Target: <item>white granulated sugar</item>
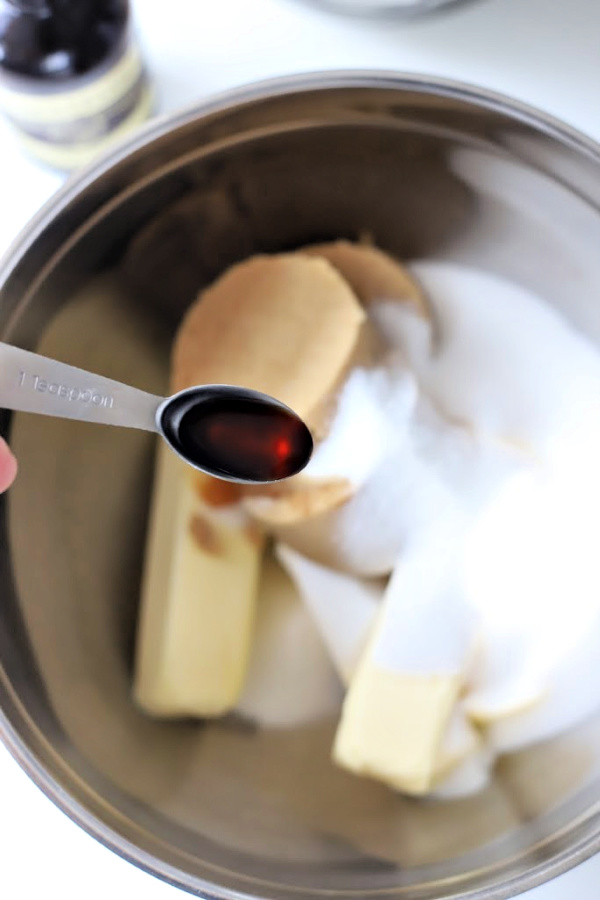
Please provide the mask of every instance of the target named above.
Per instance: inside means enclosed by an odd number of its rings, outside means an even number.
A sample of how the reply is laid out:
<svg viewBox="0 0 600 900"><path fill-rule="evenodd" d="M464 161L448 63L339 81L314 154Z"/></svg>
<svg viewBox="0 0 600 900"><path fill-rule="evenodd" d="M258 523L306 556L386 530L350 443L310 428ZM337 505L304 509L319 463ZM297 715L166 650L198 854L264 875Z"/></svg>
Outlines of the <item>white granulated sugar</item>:
<svg viewBox="0 0 600 900"><path fill-rule="evenodd" d="M443 781L431 792L431 796L441 800L447 800L470 796L484 789L489 781L494 759L494 754L486 745L481 745L473 751L458 764Z"/></svg>
<svg viewBox="0 0 600 900"><path fill-rule="evenodd" d="M372 369L356 368L350 374L343 386L337 399L336 412L327 439L317 446L313 455L303 474L309 478L325 479L329 477L346 478L356 487L363 485L383 460L393 427L390 422L389 414L390 400L395 404L392 412L396 415L409 415L416 402L417 390L414 378L407 372L403 372L397 379L390 381L390 374L383 368Z"/></svg>
<svg viewBox="0 0 600 900"><path fill-rule="evenodd" d="M456 577L455 548L461 544L461 523L448 515L441 531L437 525L409 544L394 570L385 595L385 602L378 624L379 630L372 648L373 659L380 668L412 675L444 675L462 671L468 664L475 647L476 623L473 610L466 601L461 585Z"/></svg>
<svg viewBox="0 0 600 900"><path fill-rule="evenodd" d="M362 579L324 567L280 543L276 548L276 555L293 580L318 630L343 683L348 684L355 670L359 658L366 645L367 639L375 620L377 610L383 595L383 585Z"/></svg>
<svg viewBox="0 0 600 900"><path fill-rule="evenodd" d="M376 367L354 369L341 390L330 432L316 452L306 474L316 478L345 477L355 486L355 494L340 507L300 523L276 529L281 559L296 583L331 658L345 681L350 680L367 633L374 633L370 652L380 668L417 676L457 671L464 680L459 701L439 752L455 761L446 779L434 785L433 796L459 796L478 790L486 783L495 755L557 734L600 709L600 570L597 563L600 528L600 353L558 313L528 291L489 274L442 262L419 262L411 268L430 300L436 322L425 321L400 302L385 299L369 306L369 314L390 348ZM367 578L393 573L383 603ZM344 624L344 593L349 583L347 618Z"/></svg>
<svg viewBox="0 0 600 900"><path fill-rule="evenodd" d="M404 404L401 415L393 420L397 425L396 434L390 434L384 457L371 476L344 505L315 519L279 529L278 535L282 541L323 563L357 575L370 576L386 574L391 571L406 541L423 520L427 520L433 509L447 502L447 492L434 471L428 472L429 466L417 458L407 425ZM353 455L354 449L351 444L340 450L345 455Z"/></svg>
<svg viewBox="0 0 600 900"><path fill-rule="evenodd" d="M298 551L323 563L356 575L375 576L391 572L407 541L446 511L453 510L453 515L462 516L466 508L480 504L500 478L516 464L515 449L481 438L444 420L424 397L417 401L414 378L392 356L386 367L363 373L361 389L371 393L371 408L377 405L385 423L385 443L375 455L368 433L363 437L360 429L340 428L334 419L331 435L319 450L324 457L329 444L327 475L346 473L351 477L352 460L359 460L353 473L356 478L366 470L360 444L364 440L370 448L369 458L378 461L352 498L341 507L316 518L277 530L278 537ZM338 415L352 417L350 403L340 408ZM332 462L334 451L340 462L337 473ZM356 422L360 423L360 407L356 406Z"/></svg>
<svg viewBox="0 0 600 900"><path fill-rule="evenodd" d="M420 385L442 411L453 420L469 424L477 430L543 452L544 443L566 431L588 414L590 405L597 405L600 388L600 357L588 340L574 330L560 314L520 287L487 274L443 262L421 262L411 268L429 297L437 320L439 338L430 355L423 334L424 324L402 305L389 302L380 305L374 314L381 329L404 350Z"/></svg>
<svg viewBox="0 0 600 900"><path fill-rule="evenodd" d="M265 727L278 728L289 728L335 715L339 710L342 694L341 683L329 658L317 628L289 577L273 559L267 557L263 570L259 604L256 618L254 638L244 690L236 708L237 712Z"/></svg>
<svg viewBox="0 0 600 900"><path fill-rule="evenodd" d="M582 637L576 651L566 655L550 671L543 696L537 703L496 720L486 729L485 736L488 745L498 753L514 751L533 743L553 737L582 722L600 710L600 680L597 675L600 646L600 612Z"/></svg>

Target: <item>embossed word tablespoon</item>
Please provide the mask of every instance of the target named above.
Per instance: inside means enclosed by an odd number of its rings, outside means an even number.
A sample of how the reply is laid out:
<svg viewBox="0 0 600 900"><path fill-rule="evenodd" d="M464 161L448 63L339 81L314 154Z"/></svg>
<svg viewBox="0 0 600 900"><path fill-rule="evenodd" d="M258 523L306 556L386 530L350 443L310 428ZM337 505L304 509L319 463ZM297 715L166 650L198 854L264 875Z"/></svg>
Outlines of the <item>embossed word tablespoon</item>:
<svg viewBox="0 0 600 900"><path fill-rule="evenodd" d="M228 385L203 385L187 389L165 399L121 383L4 343L0 343L0 408L103 424L122 426L156 432L162 436L173 451L194 467L219 478L242 483L259 483L277 481L295 474L305 467L311 455L314 442L307 427L291 409L272 397L254 390Z"/></svg>

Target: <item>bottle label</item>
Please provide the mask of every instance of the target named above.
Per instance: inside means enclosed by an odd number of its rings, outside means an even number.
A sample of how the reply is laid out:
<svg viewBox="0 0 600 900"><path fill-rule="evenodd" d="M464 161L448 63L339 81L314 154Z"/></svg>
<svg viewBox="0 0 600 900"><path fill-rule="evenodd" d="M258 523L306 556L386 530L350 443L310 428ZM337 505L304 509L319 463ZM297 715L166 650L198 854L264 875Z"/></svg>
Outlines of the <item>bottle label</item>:
<svg viewBox="0 0 600 900"><path fill-rule="evenodd" d="M0 85L0 106L31 150L53 164L61 166L60 156L79 162L78 146L84 151L103 143L106 138L129 124L135 124L147 116L151 106L148 82L139 50L131 43L118 61L106 71L78 87L67 85L55 90L42 89L38 91L23 90L21 84L13 86L6 78Z"/></svg>

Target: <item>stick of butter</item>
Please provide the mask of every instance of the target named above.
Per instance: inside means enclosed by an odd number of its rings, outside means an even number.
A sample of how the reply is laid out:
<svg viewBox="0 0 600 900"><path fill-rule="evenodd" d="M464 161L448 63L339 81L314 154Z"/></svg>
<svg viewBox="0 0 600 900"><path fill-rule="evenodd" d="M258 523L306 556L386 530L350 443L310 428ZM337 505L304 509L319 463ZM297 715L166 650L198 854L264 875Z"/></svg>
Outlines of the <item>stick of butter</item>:
<svg viewBox="0 0 600 900"><path fill-rule="evenodd" d="M435 782L443 738L459 695L474 643L474 619L451 578L452 536L444 530L407 550L392 574L374 630L350 684L332 754L338 764L356 773L377 778L395 788L415 795L427 793Z"/></svg>
<svg viewBox="0 0 600 900"><path fill-rule="evenodd" d="M262 538L241 508L240 495L218 481L192 472L161 446L159 456L144 573L134 692L139 704L150 713L163 716L218 716L234 708L240 697L247 670L262 557ZM204 383L234 383L270 393L305 416L318 406L349 363L366 317L355 295L334 268L325 261L285 255L252 258L229 269L190 308L178 332L173 351L171 384L174 391Z"/></svg>
<svg viewBox="0 0 600 900"><path fill-rule="evenodd" d="M160 716L218 716L232 709L241 695L249 653L262 555L263 537L236 505L218 507L205 502L199 489L207 477L193 471L161 443L158 461L143 581L134 690L137 702L149 713Z"/></svg>

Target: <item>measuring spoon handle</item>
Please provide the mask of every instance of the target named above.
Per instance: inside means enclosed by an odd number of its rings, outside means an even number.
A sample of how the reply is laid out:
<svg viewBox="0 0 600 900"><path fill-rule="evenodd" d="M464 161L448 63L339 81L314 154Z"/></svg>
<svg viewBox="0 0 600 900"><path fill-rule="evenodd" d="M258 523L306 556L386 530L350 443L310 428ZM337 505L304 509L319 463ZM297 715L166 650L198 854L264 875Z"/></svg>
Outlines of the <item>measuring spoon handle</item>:
<svg viewBox="0 0 600 900"><path fill-rule="evenodd" d="M121 383L4 343L0 343L0 408L91 422L157 431L155 418L157 409L164 399Z"/></svg>

